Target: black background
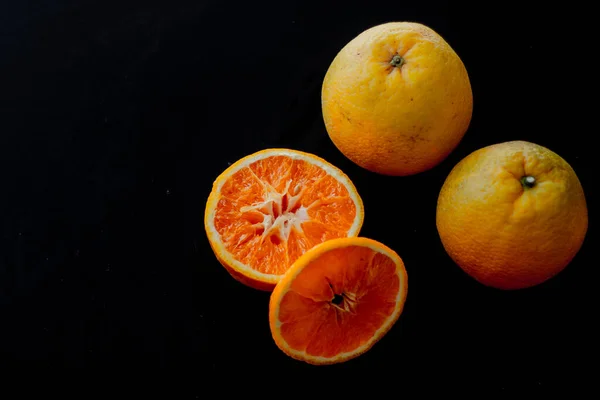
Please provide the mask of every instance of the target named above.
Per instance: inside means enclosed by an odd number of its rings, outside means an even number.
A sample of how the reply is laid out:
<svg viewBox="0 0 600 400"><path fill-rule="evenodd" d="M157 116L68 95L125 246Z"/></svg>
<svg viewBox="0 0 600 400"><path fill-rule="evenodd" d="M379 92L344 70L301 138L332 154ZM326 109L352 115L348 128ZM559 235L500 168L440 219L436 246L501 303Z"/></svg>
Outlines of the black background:
<svg viewBox="0 0 600 400"><path fill-rule="evenodd" d="M0 207L0 365L9 366L136 368L183 368L219 372L277 371L287 374L341 374L348 377L368 371L395 373L397 383L450 381L459 386L484 386L492 390L543 390L562 385L576 387L588 384L584 374L596 345L592 331L597 312L592 306L594 209L597 200L592 169L592 103L580 94L588 89L593 64L581 59L594 52L580 17L586 10L530 3L376 2L281 1L277 2L127 1L49 1L0 3L0 175L2 183ZM267 321L268 293L255 291L234 281L212 256L203 228L204 205L215 177L233 161L266 147L287 147L316 153L344 170L353 179L366 206L362 235L382 241L400 253L409 273L409 294L404 313L392 331L368 353L348 363L329 367L309 366L286 357L272 342ZM379 177L352 164L337 151L327 136L320 111L320 86L335 52L362 31L381 22L412 20L431 26L452 45L467 66L475 96L472 124L458 148L435 169L409 178ZM549 147L565 158L576 170L586 192L591 220L586 242L574 261L559 276L533 289L507 293L483 287L462 273L444 252L434 224L437 193L451 168L469 153L485 145L515 139L528 140Z"/></svg>

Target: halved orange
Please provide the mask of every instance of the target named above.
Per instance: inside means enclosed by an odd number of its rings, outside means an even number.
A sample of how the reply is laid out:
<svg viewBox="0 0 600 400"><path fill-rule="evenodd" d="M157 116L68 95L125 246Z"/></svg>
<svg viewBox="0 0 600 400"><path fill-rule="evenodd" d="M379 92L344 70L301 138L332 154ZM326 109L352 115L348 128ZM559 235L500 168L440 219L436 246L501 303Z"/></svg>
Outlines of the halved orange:
<svg viewBox="0 0 600 400"><path fill-rule="evenodd" d="M281 350L292 358L316 365L340 363L356 357L366 352L389 331L401 315L407 296L408 276L403 262L396 252L378 241L361 237L332 239L314 247L299 258L290 268L271 294L269 309L270 328L274 341Z"/></svg>
<svg viewBox="0 0 600 400"><path fill-rule="evenodd" d="M287 149L266 149L245 157L228 167L215 181L207 202L205 212L205 228L211 246L218 260L236 280L254 288L271 291L292 263L313 246L330 239L357 236L362 226L364 210L362 201L350 179L339 169L323 159L309 153Z"/></svg>

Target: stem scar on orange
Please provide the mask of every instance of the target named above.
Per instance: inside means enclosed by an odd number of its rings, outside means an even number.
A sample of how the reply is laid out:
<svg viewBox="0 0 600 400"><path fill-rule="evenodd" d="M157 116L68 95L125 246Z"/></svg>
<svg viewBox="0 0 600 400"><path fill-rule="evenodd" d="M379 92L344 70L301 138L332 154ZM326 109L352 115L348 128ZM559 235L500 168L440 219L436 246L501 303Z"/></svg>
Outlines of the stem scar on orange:
<svg viewBox="0 0 600 400"><path fill-rule="evenodd" d="M580 249L586 235L588 223L587 205L581 184L575 172L563 158L545 147L525 141L510 141L481 148L467 156L456 165L445 180L438 197L436 223L443 246L452 259L469 275L483 284L500 289L519 289L535 286L556 275L566 267Z"/></svg>
<svg viewBox="0 0 600 400"><path fill-rule="evenodd" d="M315 365L340 363L354 358L366 352L389 331L401 315L406 300L408 287L408 276L402 260L395 252L383 244L371 239L360 237L350 237L331 240L318 245L309 250L296 261L277 285L270 298L269 311L270 328L276 345L290 357Z"/></svg>
<svg viewBox="0 0 600 400"><path fill-rule="evenodd" d="M309 153L287 149L267 149L244 157L222 172L214 183L205 208L205 229L211 248L219 261L235 279L251 287L270 292L292 263L311 247L330 239L352 236L357 236L362 226L364 215L363 203L352 182L341 170L321 158Z"/></svg>

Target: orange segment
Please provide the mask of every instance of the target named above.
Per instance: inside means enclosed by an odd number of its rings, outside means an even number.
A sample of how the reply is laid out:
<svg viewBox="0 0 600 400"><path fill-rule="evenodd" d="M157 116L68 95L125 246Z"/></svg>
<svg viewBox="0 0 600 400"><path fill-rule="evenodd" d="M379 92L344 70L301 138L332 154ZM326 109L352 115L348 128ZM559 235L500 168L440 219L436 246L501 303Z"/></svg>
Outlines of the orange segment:
<svg viewBox="0 0 600 400"><path fill-rule="evenodd" d="M400 316L407 296L407 275L403 262L395 252L379 242L365 238L351 237L330 240L313 247L296 261L277 285L271 296L269 310L269 318L272 335L278 347L291 357L313 364L331 364L346 361L366 352L390 329Z"/></svg>
<svg viewBox="0 0 600 400"><path fill-rule="evenodd" d="M227 168L216 180L206 205L205 218L205 227L210 244L221 264L237 279L250 286L270 291L293 262L309 249L326 240L358 235L363 221L363 207L362 202L353 184L343 172L326 161L312 154L286 149L269 149L247 156Z"/></svg>

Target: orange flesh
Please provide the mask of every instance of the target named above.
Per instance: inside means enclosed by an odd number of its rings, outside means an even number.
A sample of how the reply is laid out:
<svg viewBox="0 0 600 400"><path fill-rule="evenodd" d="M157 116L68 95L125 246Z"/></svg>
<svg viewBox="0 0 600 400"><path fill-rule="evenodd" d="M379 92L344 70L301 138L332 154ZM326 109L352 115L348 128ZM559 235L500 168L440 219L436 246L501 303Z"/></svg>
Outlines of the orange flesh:
<svg viewBox="0 0 600 400"><path fill-rule="evenodd" d="M214 225L222 240L224 247L239 261L260 272L277 275L283 274L294 261L307 250L323 241L346 236L353 223L356 213L356 207L345 187L321 168L306 161L283 156L272 156L257 161L233 174L221 188L221 196L215 212Z"/></svg>
<svg viewBox="0 0 600 400"><path fill-rule="evenodd" d="M351 246L329 251L310 263L295 277L288 290L281 299L278 318L281 323L280 331L283 338L292 349L305 352L309 355L329 358L342 353L353 351L368 341L394 311L400 286L395 263L386 256L363 246Z"/></svg>

